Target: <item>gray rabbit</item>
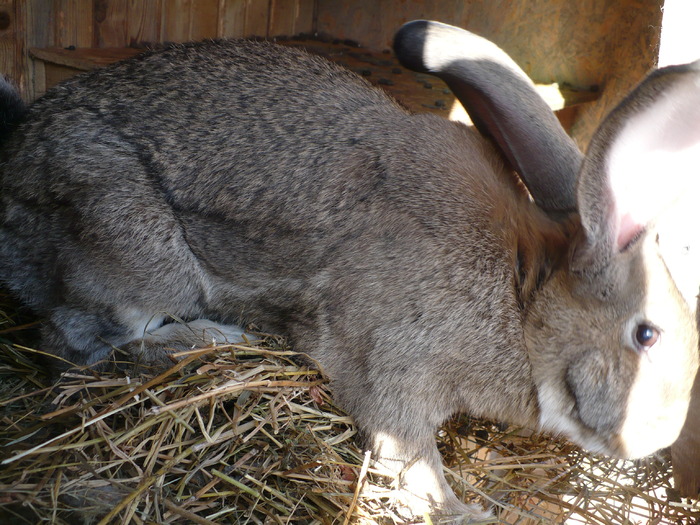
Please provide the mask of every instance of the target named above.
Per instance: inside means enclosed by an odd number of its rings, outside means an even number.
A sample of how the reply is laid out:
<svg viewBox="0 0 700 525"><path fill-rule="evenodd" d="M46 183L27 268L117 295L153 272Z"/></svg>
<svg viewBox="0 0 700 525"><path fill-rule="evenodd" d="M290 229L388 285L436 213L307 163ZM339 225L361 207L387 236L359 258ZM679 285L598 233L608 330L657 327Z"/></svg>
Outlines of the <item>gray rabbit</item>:
<svg viewBox="0 0 700 525"><path fill-rule="evenodd" d="M420 21L404 27L396 37L396 53L408 66L442 75L469 110L488 141L472 128L431 115L409 113L382 91L347 70L301 51L261 42L221 41L171 46L64 82L31 105L2 144L0 175L0 280L43 318L43 348L57 356L57 365L100 365L119 346L150 362L163 359L164 349L240 337L240 326L248 321L289 336L296 349L310 354L331 378L335 396L368 437L379 463L402 484L399 499L414 513L435 512L461 522L488 516L482 509L460 502L445 481L433 435L438 425L458 411L563 433L588 449L617 456L640 457L672 443L682 427L699 358L694 313L675 286L660 254L653 220L671 201L671 191L657 199L658 173L625 173L627 136L656 118L682 121L686 102L666 103L700 78L697 66L662 71L649 77L603 124L584 159L524 75L495 45L452 26ZM684 178L663 173L663 185L682 192ZM171 316L194 321L189 325L164 322Z"/></svg>

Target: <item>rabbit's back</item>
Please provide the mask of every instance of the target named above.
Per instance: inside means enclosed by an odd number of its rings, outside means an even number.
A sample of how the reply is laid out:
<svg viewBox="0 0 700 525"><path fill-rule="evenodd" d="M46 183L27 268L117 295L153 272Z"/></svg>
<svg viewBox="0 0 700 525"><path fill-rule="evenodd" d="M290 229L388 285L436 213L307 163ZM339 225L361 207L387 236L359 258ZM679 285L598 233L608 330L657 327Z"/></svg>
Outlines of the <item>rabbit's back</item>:
<svg viewBox="0 0 700 525"><path fill-rule="evenodd" d="M269 328L287 330L289 323L318 313L318 298L328 291L328 279L341 280L359 251L391 267L387 246L422 245L437 257L449 245L467 269L488 263L499 284L510 279L512 256L501 249L517 218L508 202L521 199L490 147L465 127L428 115L411 115L386 94L350 72L307 53L259 42L224 41L179 45L67 81L31 106L29 116L4 146L2 176L3 226L0 230L0 277L41 313L68 304L113 316L117 325L164 312L183 317L249 318L264 321ZM475 295L489 294L473 273L460 286L472 285ZM429 254L416 249L417 267ZM493 218L505 222L494 235ZM400 286L383 294L401 294Z"/></svg>
<svg viewBox="0 0 700 525"><path fill-rule="evenodd" d="M70 172L81 168L77 161L100 157L103 168L65 177L65 185L99 184L104 187L118 187L122 181L156 185L168 202L214 213L224 213L231 201L219 192L241 184L244 173L260 173L256 181L246 178L251 184L250 203L259 189L281 182L296 192L327 183L334 157L351 154L368 135L374 146L407 115L388 96L348 71L307 53L261 42L223 41L176 46L75 78L59 85L32 106L24 123L5 147L8 170L21 167L22 180L4 176L3 184L38 195L55 181L52 171L64 169ZM120 153L138 159L144 166L145 176L114 168L123 160ZM304 181L293 184L297 174L303 174Z"/></svg>

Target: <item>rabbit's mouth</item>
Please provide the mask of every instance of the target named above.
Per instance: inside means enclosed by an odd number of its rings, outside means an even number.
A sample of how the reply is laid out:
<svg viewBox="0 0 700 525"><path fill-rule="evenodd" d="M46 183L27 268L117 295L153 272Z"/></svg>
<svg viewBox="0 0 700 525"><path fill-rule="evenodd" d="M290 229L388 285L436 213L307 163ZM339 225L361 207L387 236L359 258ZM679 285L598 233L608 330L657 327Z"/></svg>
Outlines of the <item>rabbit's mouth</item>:
<svg viewBox="0 0 700 525"><path fill-rule="evenodd" d="M538 386L538 399L540 407L539 425L543 430L564 435L576 443L592 452L620 458L633 459L644 457L672 444L679 435L687 414L690 396L690 387L679 377L671 384L659 377L658 365L641 360L634 374L623 375L613 368L605 366L604 356L596 351L585 353L565 371L565 381L557 381L551 376Z"/></svg>
<svg viewBox="0 0 700 525"><path fill-rule="evenodd" d="M582 420L580 407L575 394L570 387L562 389L556 381L549 381L538 386L538 398L540 411L539 416L539 426L543 431L565 436L580 446L594 453L620 457L622 451L618 437L618 433L613 429L605 431L597 430Z"/></svg>
<svg viewBox="0 0 700 525"><path fill-rule="evenodd" d="M581 447L593 453L620 458L629 458L625 442L618 432L597 430L587 425L581 418L575 402L569 398L554 390L550 390L550 394L544 389L545 395L541 389L539 397L541 411L539 424L542 430L566 437Z"/></svg>
<svg viewBox="0 0 700 525"><path fill-rule="evenodd" d="M626 458L633 459L644 457L670 445L678 438L686 418L689 404L689 398L678 397L675 401L660 407L657 399L655 406L647 401L646 396L640 396L632 390L627 408L627 415L618 436L620 453L616 455Z"/></svg>

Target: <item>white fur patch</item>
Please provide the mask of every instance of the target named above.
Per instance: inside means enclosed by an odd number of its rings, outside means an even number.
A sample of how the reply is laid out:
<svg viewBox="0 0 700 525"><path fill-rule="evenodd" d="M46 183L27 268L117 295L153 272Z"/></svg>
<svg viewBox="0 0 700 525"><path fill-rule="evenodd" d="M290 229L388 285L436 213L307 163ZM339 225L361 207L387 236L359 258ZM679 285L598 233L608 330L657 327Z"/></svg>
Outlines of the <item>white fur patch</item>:
<svg viewBox="0 0 700 525"><path fill-rule="evenodd" d="M226 325L203 319L200 319L186 323L169 323L148 334L149 341L166 343L170 340L177 338L181 339L186 337L195 338L201 342L208 344L230 344L244 342L247 340L254 340L255 337L246 335L244 330L234 325Z"/></svg>
<svg viewBox="0 0 700 525"><path fill-rule="evenodd" d="M442 472L442 464L436 449L434 456L429 458L419 457L407 458L400 441L389 434L379 432L375 438L375 444L380 452L380 458L376 460L375 466L381 474L395 479L400 487L397 496L399 503L406 507L415 516L425 516L439 508L439 515L459 517L459 523L492 519L492 514L476 505L468 505L458 500L446 481Z"/></svg>
<svg viewBox="0 0 700 525"><path fill-rule="evenodd" d="M628 397L625 420L620 433L620 437L625 449L626 457L635 459L646 456L670 445L676 440L684 424L688 408L691 380L680 376L674 372L680 369L691 370L695 365L690 361L683 367L681 355L675 355L660 341L640 358L638 372Z"/></svg>
<svg viewBox="0 0 700 525"><path fill-rule="evenodd" d="M579 423L571 418L571 400L563 396L561 392L547 384L542 384L538 390L538 399L540 407L540 413L539 426L542 431L564 435L589 451L595 453L610 454L611 452L603 441L587 432L582 432Z"/></svg>

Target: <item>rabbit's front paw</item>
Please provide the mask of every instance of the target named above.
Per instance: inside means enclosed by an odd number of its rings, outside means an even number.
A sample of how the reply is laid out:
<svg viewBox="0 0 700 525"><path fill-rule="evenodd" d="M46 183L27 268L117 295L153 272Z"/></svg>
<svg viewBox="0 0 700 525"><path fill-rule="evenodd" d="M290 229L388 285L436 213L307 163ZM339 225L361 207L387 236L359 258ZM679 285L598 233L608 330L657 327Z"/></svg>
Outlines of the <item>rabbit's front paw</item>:
<svg viewBox="0 0 700 525"><path fill-rule="evenodd" d="M380 432L375 435L375 449L379 455L375 465L379 472L395 479L398 486L397 503L404 514L409 514L416 518L430 516L432 523L450 524L473 523L494 523L493 515L478 505L462 503L456 496L443 475L441 459L433 440L426 440L422 447L416 447L416 442L404 441L386 433Z"/></svg>

